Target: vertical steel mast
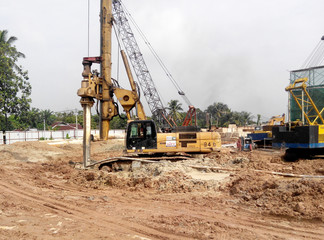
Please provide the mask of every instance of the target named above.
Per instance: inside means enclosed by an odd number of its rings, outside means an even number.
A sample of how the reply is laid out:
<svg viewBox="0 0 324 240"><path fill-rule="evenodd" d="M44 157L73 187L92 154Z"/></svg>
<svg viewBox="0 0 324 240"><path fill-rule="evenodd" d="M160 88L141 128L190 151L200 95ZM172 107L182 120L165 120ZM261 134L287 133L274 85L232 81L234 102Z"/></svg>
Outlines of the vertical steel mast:
<svg viewBox="0 0 324 240"><path fill-rule="evenodd" d="M113 94L113 85L111 79L111 57L112 23L112 0L101 0L101 11L100 15L101 31L101 66L102 88L102 97L100 100L101 115L100 118L100 139L108 140L108 137L110 122L116 114L116 106L114 105Z"/></svg>
<svg viewBox="0 0 324 240"><path fill-rule="evenodd" d="M83 108L84 127L83 142L83 153L84 167L88 166L90 162L91 125L91 107L93 106L95 97L100 103L100 139L104 140L108 140L108 137L110 122L118 113L113 97L114 89L111 78L111 50L112 16L112 0L101 0L100 24L101 26L101 40L100 57L84 57L82 63L84 67L82 74L83 78L80 89L78 90L78 94L81 98L80 102ZM101 72L100 77L97 72L92 73L91 69L93 63L101 63Z"/></svg>

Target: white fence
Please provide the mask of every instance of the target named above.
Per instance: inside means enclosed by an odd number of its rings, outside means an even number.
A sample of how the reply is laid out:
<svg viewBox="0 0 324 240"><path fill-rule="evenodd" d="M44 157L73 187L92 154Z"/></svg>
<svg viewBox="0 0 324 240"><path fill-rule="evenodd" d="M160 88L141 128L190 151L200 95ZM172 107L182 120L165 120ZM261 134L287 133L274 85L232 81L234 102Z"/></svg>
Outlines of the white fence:
<svg viewBox="0 0 324 240"><path fill-rule="evenodd" d="M82 129L80 130L75 130L53 131L8 131L4 134L6 134L6 144L11 144L15 142L28 141L48 140L67 139L75 139L82 138L83 136L83 131ZM109 137L116 138L124 138L125 136L125 130L121 129L118 129L114 130L109 130ZM91 130L91 134L95 135L99 135L99 130ZM4 133L0 132L0 144L3 144L3 134Z"/></svg>

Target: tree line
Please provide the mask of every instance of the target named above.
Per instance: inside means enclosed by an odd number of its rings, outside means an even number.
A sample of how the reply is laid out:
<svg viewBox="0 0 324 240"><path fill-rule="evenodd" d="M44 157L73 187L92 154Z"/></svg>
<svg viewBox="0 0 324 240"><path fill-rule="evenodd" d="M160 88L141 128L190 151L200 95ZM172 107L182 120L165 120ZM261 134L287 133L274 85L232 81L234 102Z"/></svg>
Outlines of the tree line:
<svg viewBox="0 0 324 240"><path fill-rule="evenodd" d="M0 130L2 131L36 129L43 129L52 130L52 124L56 122L73 123L77 123L83 125L83 111L55 112L48 109L44 110L30 107L31 99L30 98L32 87L28 80L28 71L24 70L22 66L18 64L18 60L25 57L24 53L19 52L14 44L17 38L12 36L8 37L8 30L0 30ZM239 112L233 111L224 103L215 102L204 110L196 109L197 123L198 127L207 127L211 125L218 127L227 127L229 124L234 123L239 126L245 126L253 123L251 113L245 112ZM177 123L177 125L181 125L186 115L186 114L178 100L170 100L167 107L169 113ZM126 127L127 121L125 114L121 114L121 117L117 116L111 121L110 126L113 129L121 129ZM99 115L92 115L92 128L98 128L99 124Z"/></svg>
<svg viewBox="0 0 324 240"><path fill-rule="evenodd" d="M32 108L25 112L23 118L18 116L14 114L10 115L6 121L4 115L0 114L0 130L12 131L13 130L27 130L31 129L46 130L56 130L59 128L55 127L55 123L75 124L79 124L83 127L83 111L75 110L59 112L55 112L48 109L44 110L41 110L37 108ZM128 122L124 119L115 117L110 123L112 129L120 129L125 127ZM92 115L92 129L99 129L99 115ZM122 114L122 118L127 116Z"/></svg>
<svg viewBox="0 0 324 240"><path fill-rule="evenodd" d="M203 128L207 128L211 126L220 127L228 127L229 124L235 124L238 126L245 126L249 125L254 124L253 117L251 113L244 111L239 112L231 110L226 104L219 102L215 102L210 105L204 110L197 108L196 110L197 126ZM176 121L177 125L181 125L186 116L187 112L183 111L182 104L177 100L172 100L168 103L168 107L169 113L173 118Z"/></svg>
<svg viewBox="0 0 324 240"><path fill-rule="evenodd" d="M75 110L60 112L55 112L48 109L44 110L41 110L37 108L32 108L25 111L22 115L10 114L6 120L4 115L0 113L0 130L12 131L13 130L23 130L34 129L43 130L44 128L47 130L57 130L52 125L57 122L62 123L73 124L77 123L83 126L83 111ZM252 119L251 113L245 112L241 112L231 111L227 105L222 103L214 103L208 106L205 110L196 109L197 121L197 125L202 128L207 128L212 125L218 127L228 127L229 124L235 124L238 126L246 126L255 123ZM171 100L168 104L169 113L178 125L181 125L186 115L186 112L182 110L181 104L176 100ZM123 129L126 127L127 123L126 115L122 113L120 118L119 116L114 117L110 124L111 129ZM96 114L92 116L91 125L92 129L99 129L99 116Z"/></svg>

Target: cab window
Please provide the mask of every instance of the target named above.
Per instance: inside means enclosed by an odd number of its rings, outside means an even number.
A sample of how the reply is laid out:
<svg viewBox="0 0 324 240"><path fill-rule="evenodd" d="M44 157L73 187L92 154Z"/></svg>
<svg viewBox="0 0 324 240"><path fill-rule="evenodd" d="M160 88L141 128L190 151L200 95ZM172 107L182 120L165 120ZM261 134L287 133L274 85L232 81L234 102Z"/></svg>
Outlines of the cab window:
<svg viewBox="0 0 324 240"><path fill-rule="evenodd" d="M146 127L146 136L151 136L152 134L152 128L150 124L147 124Z"/></svg>
<svg viewBox="0 0 324 240"><path fill-rule="evenodd" d="M132 124L131 127L131 132L130 137L138 137L138 125L136 124Z"/></svg>

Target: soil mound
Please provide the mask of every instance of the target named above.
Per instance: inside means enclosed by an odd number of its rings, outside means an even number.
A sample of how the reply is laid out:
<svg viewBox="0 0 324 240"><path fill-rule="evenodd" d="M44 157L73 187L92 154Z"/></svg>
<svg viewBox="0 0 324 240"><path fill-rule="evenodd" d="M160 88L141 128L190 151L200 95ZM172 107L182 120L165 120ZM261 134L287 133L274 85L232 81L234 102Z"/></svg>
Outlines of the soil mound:
<svg viewBox="0 0 324 240"><path fill-rule="evenodd" d="M322 201L324 194L324 179L285 179L278 177L268 176L250 171L235 177L228 185L229 194L239 199L241 204L250 205L270 214L279 215L290 217L299 217L297 218L324 220L324 205Z"/></svg>
<svg viewBox="0 0 324 240"><path fill-rule="evenodd" d="M193 178L195 170L187 166L188 165L184 161L176 162L164 161L159 163L142 164L140 168L128 171L114 172L110 172L94 170L81 171L72 175L69 180L75 184L79 184L86 187L99 188L106 186L122 189L127 189L133 191L149 191L173 193L186 192L216 190L218 189L220 181L215 179L205 180Z"/></svg>

